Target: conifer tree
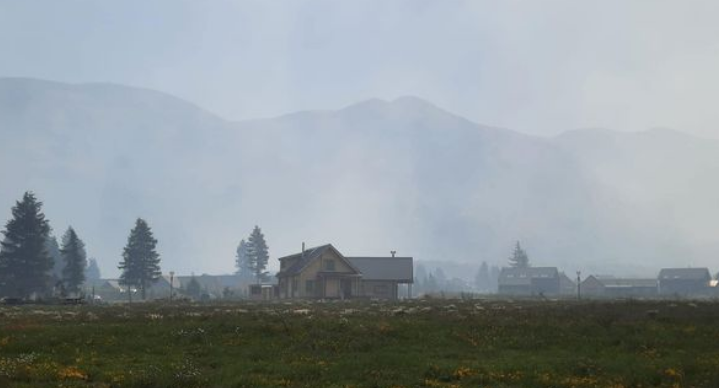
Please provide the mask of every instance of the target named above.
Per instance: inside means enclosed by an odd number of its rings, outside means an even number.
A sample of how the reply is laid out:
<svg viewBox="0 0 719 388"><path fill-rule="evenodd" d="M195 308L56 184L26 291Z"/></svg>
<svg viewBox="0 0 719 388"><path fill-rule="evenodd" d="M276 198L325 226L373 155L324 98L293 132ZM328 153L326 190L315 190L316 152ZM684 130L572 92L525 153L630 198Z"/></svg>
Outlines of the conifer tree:
<svg viewBox="0 0 719 388"><path fill-rule="evenodd" d="M51 230L50 234L46 242L46 249L49 255L53 261L53 267L51 271L52 278L54 284L62 280L62 270L64 263L60 251L60 247L58 243L57 238L53 235Z"/></svg>
<svg viewBox="0 0 719 388"><path fill-rule="evenodd" d="M526 268L530 267L529 259L527 254L522 248L519 241L517 241L513 254L509 259L510 266L516 268Z"/></svg>
<svg viewBox="0 0 719 388"><path fill-rule="evenodd" d="M122 271L120 278L120 284L127 286L128 296L131 301L132 295L133 287L138 288L141 292L141 297L145 299L147 289L161 276L160 267L160 257L156 250L157 241L153 236L152 232L148 224L143 219L138 218L134 227L130 233L127 244L123 251L123 259L118 268Z"/></svg>
<svg viewBox="0 0 719 388"><path fill-rule="evenodd" d="M26 192L23 197L12 209L12 218L7 222L0 248L0 294L7 296L25 298L34 295L48 295L50 287L50 272L53 266L53 262L46 248L46 244L50 231L49 223L42 212L42 202L38 201L32 192Z"/></svg>
<svg viewBox="0 0 719 388"><path fill-rule="evenodd" d="M87 266L87 261L85 247L83 241L78 236L73 228L69 227L62 239L63 241L62 249L60 250L64 262L64 266L62 272L62 280L66 291L75 294L79 293L82 285L85 281L85 270Z"/></svg>
<svg viewBox="0 0 719 388"><path fill-rule="evenodd" d="M249 257L248 250L249 246L247 242L243 239L240 243L236 251L236 260L235 265L237 269L236 274L241 276L242 278L246 279L250 278L254 276L250 267Z"/></svg>
<svg viewBox="0 0 719 388"><path fill-rule="evenodd" d="M263 234L258 226L255 226L247 242L248 248L249 267L254 275L256 280L258 283L262 281L267 277L268 273L265 271L269 260L269 254L267 245Z"/></svg>
<svg viewBox="0 0 719 388"><path fill-rule="evenodd" d="M87 280L97 280L101 279L101 273L98 263L97 265L97 260L94 258L90 258L88 264L88 265L85 271L85 276Z"/></svg>

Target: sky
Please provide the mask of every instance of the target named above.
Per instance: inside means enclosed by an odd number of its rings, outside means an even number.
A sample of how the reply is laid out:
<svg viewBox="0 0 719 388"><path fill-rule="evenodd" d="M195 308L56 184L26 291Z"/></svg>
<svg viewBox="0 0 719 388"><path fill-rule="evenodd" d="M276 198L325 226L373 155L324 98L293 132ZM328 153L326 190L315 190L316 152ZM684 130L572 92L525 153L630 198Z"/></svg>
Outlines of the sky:
<svg viewBox="0 0 719 388"><path fill-rule="evenodd" d="M137 0L109 1L0 0L0 76L21 76L68 82L108 82L156 89L187 99L222 117L235 120L275 116L300 110L337 108L370 98L393 99L407 94L421 97L477 122L540 135L552 135L576 128L596 127L633 131L664 127L719 139L719 109L714 108L719 96L719 28L719 1L610 0L584 1L565 0L485 1L419 0L293 1L229 1Z"/></svg>

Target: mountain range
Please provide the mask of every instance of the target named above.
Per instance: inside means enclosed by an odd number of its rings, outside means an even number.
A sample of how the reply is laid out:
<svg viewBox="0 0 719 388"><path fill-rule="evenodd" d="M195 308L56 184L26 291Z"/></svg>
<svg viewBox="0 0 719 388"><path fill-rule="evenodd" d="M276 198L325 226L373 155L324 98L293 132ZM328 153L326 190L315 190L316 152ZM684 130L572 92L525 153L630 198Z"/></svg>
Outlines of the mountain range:
<svg viewBox="0 0 719 388"><path fill-rule="evenodd" d="M387 255L391 249L420 260L505 264L516 240L521 241L534 265L557 265L569 271L650 275L663 266L711 266L719 255L719 142L663 128L628 133L599 129L574 130L555 137L539 137L477 124L416 97L364 101L338 110L306 111L273 118L235 122L223 119L191 103L157 91L110 84L69 84L32 79L0 78L0 213L9 219L11 206L28 189L38 194L57 236L72 224L107 275L113 275L134 219L141 216L149 222L159 241L164 270L184 272L232 272L236 245L257 225L263 229L273 258L298 251L303 241L312 246L331 242L348 255Z"/></svg>

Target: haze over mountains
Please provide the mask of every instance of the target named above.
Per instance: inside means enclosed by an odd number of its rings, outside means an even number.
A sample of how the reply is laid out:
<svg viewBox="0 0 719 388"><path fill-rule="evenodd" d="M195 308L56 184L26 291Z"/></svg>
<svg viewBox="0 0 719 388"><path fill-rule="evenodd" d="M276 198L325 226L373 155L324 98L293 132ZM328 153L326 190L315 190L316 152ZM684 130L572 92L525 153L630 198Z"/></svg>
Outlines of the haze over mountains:
<svg viewBox="0 0 719 388"><path fill-rule="evenodd" d="M394 249L422 260L505 263L514 241L521 240L535 265L557 265L567 270L651 274L660 266L712 265L719 256L719 142L662 129L627 134L600 129L572 131L553 138L536 137L473 123L415 97L404 97L391 101L369 100L338 110L300 112L275 118L238 122L226 121L190 103L159 92L108 84L73 85L39 80L0 78L0 210L8 219L10 208L25 190L34 190L45 203L45 211L58 235L72 223L108 276L113 274L135 217L147 218L159 240L164 269L182 272L232 272L235 248L256 223L264 229L273 258L299 250L302 240L313 246L330 242L349 255L383 255Z"/></svg>

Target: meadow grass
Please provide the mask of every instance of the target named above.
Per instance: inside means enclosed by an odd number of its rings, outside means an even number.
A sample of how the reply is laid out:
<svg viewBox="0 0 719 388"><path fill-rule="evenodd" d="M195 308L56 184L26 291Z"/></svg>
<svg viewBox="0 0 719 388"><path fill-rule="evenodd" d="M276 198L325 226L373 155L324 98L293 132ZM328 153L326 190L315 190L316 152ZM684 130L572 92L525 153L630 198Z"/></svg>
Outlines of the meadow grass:
<svg viewBox="0 0 719 388"><path fill-rule="evenodd" d="M412 301L401 302L259 303L169 304L149 303L108 306L24 306L0 308L0 387L498 387L704 387L719 388L719 302L600 302L471 300L467 301Z"/></svg>

